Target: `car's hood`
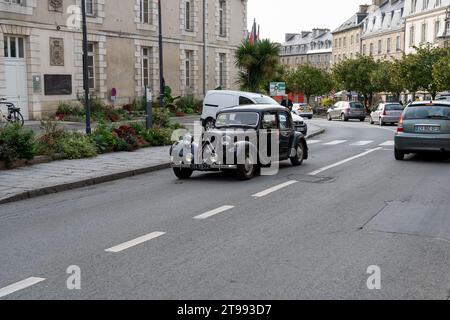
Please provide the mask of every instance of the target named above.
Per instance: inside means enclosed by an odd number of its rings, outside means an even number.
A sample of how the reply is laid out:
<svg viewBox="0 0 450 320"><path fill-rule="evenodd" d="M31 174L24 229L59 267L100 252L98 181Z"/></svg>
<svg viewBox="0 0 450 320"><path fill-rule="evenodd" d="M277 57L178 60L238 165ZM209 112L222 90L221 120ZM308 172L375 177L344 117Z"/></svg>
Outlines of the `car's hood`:
<svg viewBox="0 0 450 320"><path fill-rule="evenodd" d="M298 115L297 114L292 112L292 117L294 122L304 122L304 118Z"/></svg>

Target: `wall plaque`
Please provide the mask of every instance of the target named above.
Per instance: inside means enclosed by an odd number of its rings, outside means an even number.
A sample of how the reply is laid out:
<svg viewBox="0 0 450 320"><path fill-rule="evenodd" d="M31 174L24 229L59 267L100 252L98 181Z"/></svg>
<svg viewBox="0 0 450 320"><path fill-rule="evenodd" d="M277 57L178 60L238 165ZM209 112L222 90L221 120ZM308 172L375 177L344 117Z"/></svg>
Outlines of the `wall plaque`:
<svg viewBox="0 0 450 320"><path fill-rule="evenodd" d="M72 75L52 75L46 74L45 76L44 74L45 95L72 95Z"/></svg>
<svg viewBox="0 0 450 320"><path fill-rule="evenodd" d="M62 12L63 6L63 0L48 0L49 11L60 12Z"/></svg>
<svg viewBox="0 0 450 320"><path fill-rule="evenodd" d="M64 66L64 44L63 39L59 38L50 38L50 65L53 66Z"/></svg>

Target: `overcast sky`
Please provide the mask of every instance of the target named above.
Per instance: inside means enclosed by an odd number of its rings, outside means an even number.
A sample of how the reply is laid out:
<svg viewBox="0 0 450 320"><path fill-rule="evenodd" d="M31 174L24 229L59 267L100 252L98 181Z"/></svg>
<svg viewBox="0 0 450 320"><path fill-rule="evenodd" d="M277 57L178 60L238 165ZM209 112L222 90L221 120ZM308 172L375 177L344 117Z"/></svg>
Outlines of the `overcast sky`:
<svg viewBox="0 0 450 320"><path fill-rule="evenodd" d="M261 38L268 38L273 41L284 42L284 33L298 33L303 30L310 30L315 27L324 28L335 29L348 19L353 14L357 12L360 4L371 3L371 0L272 0L248 0L248 29L251 30L254 18L261 26Z"/></svg>

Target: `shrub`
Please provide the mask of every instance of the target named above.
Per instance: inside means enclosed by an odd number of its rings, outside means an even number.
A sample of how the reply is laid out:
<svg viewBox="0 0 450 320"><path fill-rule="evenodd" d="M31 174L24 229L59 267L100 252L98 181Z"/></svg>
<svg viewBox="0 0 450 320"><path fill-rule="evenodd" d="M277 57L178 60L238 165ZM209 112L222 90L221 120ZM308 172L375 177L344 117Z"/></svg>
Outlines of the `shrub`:
<svg viewBox="0 0 450 320"><path fill-rule="evenodd" d="M113 132L113 127L101 124L96 127L96 128L90 137L91 141L95 146L97 150L97 152L101 154L114 151L120 143L119 139Z"/></svg>
<svg viewBox="0 0 450 320"><path fill-rule="evenodd" d="M10 167L15 160L22 159L30 160L35 156L34 139L34 135L33 131L23 129L18 123L13 125L9 125L2 129L0 129L0 160L5 162L5 167Z"/></svg>
<svg viewBox="0 0 450 320"><path fill-rule="evenodd" d="M157 128L153 128L146 131L143 137L151 146L164 146L172 144L171 137L172 133L172 129L166 128L161 128L155 127Z"/></svg>
<svg viewBox="0 0 450 320"><path fill-rule="evenodd" d="M145 98L141 97L134 99L131 106L133 111L142 111L145 109L146 101L145 103Z"/></svg>
<svg viewBox="0 0 450 320"><path fill-rule="evenodd" d="M95 157L97 154L96 148L89 138L83 134L73 133L67 133L64 137L59 140L58 146L59 152L63 154L66 159L77 159Z"/></svg>
<svg viewBox="0 0 450 320"><path fill-rule="evenodd" d="M170 126L170 111L166 108L160 109L162 108L154 108L152 113L153 117L153 122L154 126L158 127L162 127L166 128Z"/></svg>
<svg viewBox="0 0 450 320"><path fill-rule="evenodd" d="M37 154L42 154L52 156L58 151L58 146L59 140L64 137L65 133L64 129L58 126L57 123L51 120L41 121L41 129L45 132L37 140L36 146L36 150Z"/></svg>
<svg viewBox="0 0 450 320"><path fill-rule="evenodd" d="M177 105L179 111L190 114L191 113L198 112L201 110L202 106L202 101L198 99L193 95L188 95L180 98L176 101L176 105Z"/></svg>
<svg viewBox="0 0 450 320"><path fill-rule="evenodd" d="M115 149L117 151L133 151L137 149L145 143L142 138L136 134L136 132L131 126L127 125L123 125L116 129L114 131L115 136L123 141L119 141Z"/></svg>
<svg viewBox="0 0 450 320"><path fill-rule="evenodd" d="M56 114L57 119L63 121L63 120L76 119L84 116L85 114L84 108L77 104L75 104L68 102L60 102L58 106L58 108Z"/></svg>
<svg viewBox="0 0 450 320"><path fill-rule="evenodd" d="M330 107L336 103L336 101L334 99L330 98L324 98L322 101L321 105L324 107Z"/></svg>

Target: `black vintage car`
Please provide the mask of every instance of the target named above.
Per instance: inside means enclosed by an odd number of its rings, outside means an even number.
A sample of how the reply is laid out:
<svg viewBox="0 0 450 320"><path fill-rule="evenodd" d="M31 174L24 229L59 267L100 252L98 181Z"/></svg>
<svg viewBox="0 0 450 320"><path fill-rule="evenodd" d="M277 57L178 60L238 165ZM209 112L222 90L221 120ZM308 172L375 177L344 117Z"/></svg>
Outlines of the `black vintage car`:
<svg viewBox="0 0 450 320"><path fill-rule="evenodd" d="M236 170L238 178L242 180L247 180L261 173L261 168L270 168L275 163L289 159L294 166L301 165L308 156L308 149L305 137L302 133L295 130L294 124L289 108L273 105L254 105L228 108L218 113L215 126L212 130L203 133L201 141L197 142L189 135L184 136L181 140L172 146L170 152L173 170L178 179L188 179L194 171L211 171Z"/></svg>

